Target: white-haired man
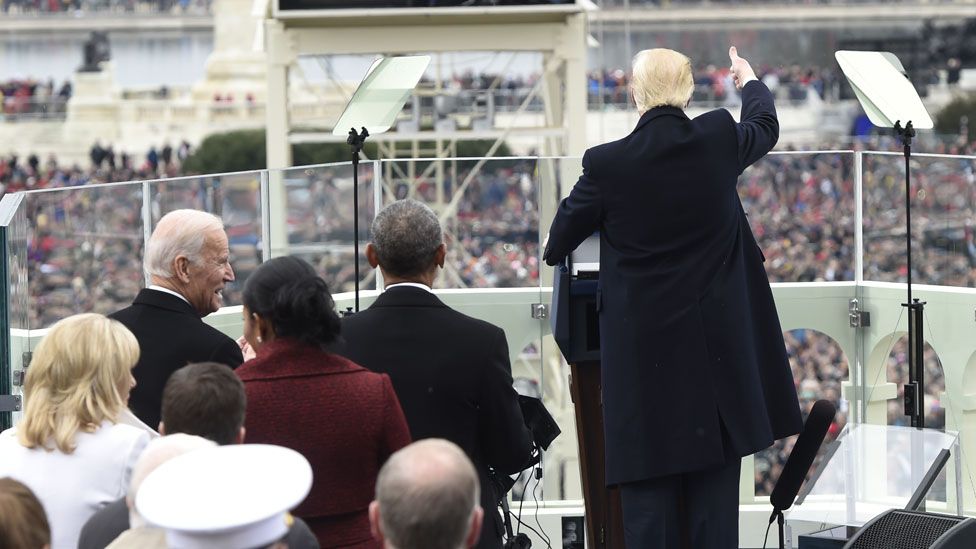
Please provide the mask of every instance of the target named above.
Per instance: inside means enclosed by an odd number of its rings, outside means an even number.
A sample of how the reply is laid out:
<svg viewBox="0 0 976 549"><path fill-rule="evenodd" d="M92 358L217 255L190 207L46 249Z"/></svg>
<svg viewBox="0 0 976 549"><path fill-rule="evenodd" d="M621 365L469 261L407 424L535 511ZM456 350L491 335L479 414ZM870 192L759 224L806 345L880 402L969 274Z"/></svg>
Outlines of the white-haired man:
<svg viewBox="0 0 976 549"><path fill-rule="evenodd" d="M694 89L690 59L666 48L641 51L634 59L633 93L641 118L630 136L588 150L583 158L583 174L556 213L544 258L550 266L560 262L596 230L600 232L600 273L596 307L599 312L607 483L620 486L627 548L640 549L687 547L718 549L738 547L738 493L741 457L766 448L776 439L797 433L801 426L799 407L779 322L762 257L737 194L737 176L776 145L779 128L772 95L733 46L729 51L733 80L742 93L741 123L721 108L691 119L684 112Z"/></svg>
<svg viewBox="0 0 976 549"><path fill-rule="evenodd" d="M479 538L484 513L479 503L479 480L473 465L464 452L456 445L444 439L425 439L406 446L392 455L381 469L376 482L376 497L368 509L373 536L383 544L384 549L467 549L475 546Z"/></svg>
<svg viewBox="0 0 976 549"><path fill-rule="evenodd" d="M131 306L109 315L133 331L140 345L140 359L132 371L137 383L130 396L129 405L134 414L147 425L154 428L159 424L163 389L171 373L189 363L212 361L236 368L244 361L241 350L235 341L202 321L202 317L218 310L222 304L222 292L226 284L234 280L234 273L229 261L228 241L220 218L205 212L184 209L171 212L162 217L151 235L145 255L145 267L152 284L140 292Z"/></svg>

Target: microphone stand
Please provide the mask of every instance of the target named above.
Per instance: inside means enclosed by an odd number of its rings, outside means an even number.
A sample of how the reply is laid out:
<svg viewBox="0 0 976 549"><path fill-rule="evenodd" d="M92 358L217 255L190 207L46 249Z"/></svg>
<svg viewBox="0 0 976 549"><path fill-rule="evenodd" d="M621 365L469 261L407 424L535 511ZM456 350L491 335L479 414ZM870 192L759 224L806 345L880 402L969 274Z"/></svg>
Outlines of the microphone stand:
<svg viewBox="0 0 976 549"><path fill-rule="evenodd" d="M351 148L351 158L353 170L353 195L354 239L354 269L355 287L354 296L355 312L359 312L360 308L360 302L359 295L360 291L359 222L359 180L358 176L359 166L359 159L360 153L369 134L365 127L362 127L361 132L357 133L355 128L350 129L348 136L347 141ZM348 316L349 311L345 312Z"/></svg>

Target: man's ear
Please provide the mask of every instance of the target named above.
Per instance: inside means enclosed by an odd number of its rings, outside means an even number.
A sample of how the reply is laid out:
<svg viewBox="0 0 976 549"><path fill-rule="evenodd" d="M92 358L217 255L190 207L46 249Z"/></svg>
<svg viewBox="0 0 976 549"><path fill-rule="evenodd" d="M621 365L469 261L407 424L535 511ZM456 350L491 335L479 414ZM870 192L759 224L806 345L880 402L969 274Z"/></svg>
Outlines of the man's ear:
<svg viewBox="0 0 976 549"><path fill-rule="evenodd" d="M372 243L368 243L365 250L365 255L368 262L371 267L375 269L379 265L378 256L375 247Z"/></svg>
<svg viewBox="0 0 976 549"><path fill-rule="evenodd" d="M246 430L246 428L242 425L239 430L236 441L236 444L243 444L245 440Z"/></svg>
<svg viewBox="0 0 976 549"><path fill-rule="evenodd" d="M373 500L368 507L368 513L370 524L370 529L373 537L382 545L384 545L384 539L380 519L379 501Z"/></svg>
<svg viewBox="0 0 976 549"><path fill-rule="evenodd" d="M190 262L188 257L180 255L176 257L173 262L173 269L175 277L185 284L189 283L190 279L189 268Z"/></svg>
<svg viewBox="0 0 976 549"><path fill-rule="evenodd" d="M445 262L447 250L445 245L447 244L441 243L437 249L435 256L435 262L438 267L443 268Z"/></svg>
<svg viewBox="0 0 976 549"><path fill-rule="evenodd" d="M484 512L480 505L476 506L472 515L469 531L466 541L466 547L471 548L476 546L480 538L480 533L482 528Z"/></svg>
<svg viewBox="0 0 976 549"><path fill-rule="evenodd" d="M165 430L165 426L163 421L160 421L157 428L157 432L162 436L166 436Z"/></svg>

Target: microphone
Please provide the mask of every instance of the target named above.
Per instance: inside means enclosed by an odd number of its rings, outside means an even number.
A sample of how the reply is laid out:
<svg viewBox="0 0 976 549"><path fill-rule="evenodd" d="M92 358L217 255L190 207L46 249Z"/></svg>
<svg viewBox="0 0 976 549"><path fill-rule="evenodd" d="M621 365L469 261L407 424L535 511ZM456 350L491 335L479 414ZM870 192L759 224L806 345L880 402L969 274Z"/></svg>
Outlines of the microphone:
<svg viewBox="0 0 976 549"><path fill-rule="evenodd" d="M836 410L833 404L826 400L819 400L814 404L801 432L778 479L770 497L770 501L774 508L774 512L781 512L791 507L833 420L835 416Z"/></svg>
<svg viewBox="0 0 976 549"><path fill-rule="evenodd" d="M783 511L791 507L833 420L836 412L834 405L826 400L819 400L814 405L770 496L770 501L774 508L769 520L770 525L777 520L779 533L779 548L785 548Z"/></svg>

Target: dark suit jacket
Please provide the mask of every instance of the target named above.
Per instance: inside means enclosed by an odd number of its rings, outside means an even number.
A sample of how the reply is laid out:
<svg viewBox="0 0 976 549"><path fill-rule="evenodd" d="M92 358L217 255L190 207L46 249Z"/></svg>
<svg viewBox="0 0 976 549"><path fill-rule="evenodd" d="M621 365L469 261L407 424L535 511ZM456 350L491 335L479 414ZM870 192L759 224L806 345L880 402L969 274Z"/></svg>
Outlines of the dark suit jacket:
<svg viewBox="0 0 976 549"><path fill-rule="evenodd" d="M78 549L103 549L113 542L116 538L129 528L129 511L124 497L109 504L98 511L86 522L81 531L79 538ZM319 547L317 540L307 525L300 519L296 518L289 530L286 539L289 549L314 549Z"/></svg>
<svg viewBox="0 0 976 549"><path fill-rule="evenodd" d="M374 371L389 374L415 440L434 437L447 439L461 447L472 460L480 478L485 521L478 548L501 547L502 526L497 510L497 503L501 495L488 481L489 466L505 475L519 473L530 458L531 444L514 389L505 334L500 328L452 310L429 291L412 287L396 287L383 292L370 308L343 319L342 333L345 344L336 351Z"/></svg>
<svg viewBox="0 0 976 549"><path fill-rule="evenodd" d="M213 361L237 368L243 361L243 356L236 342L218 330L204 323L195 310L186 301L167 293L143 288L136 297L132 305L108 316L125 325L136 337L140 346L140 357L133 371L137 384L130 394L129 407L137 417L153 429L157 428L160 420L162 391L171 373L189 363Z"/></svg>
<svg viewBox="0 0 976 549"><path fill-rule="evenodd" d="M392 453L410 443L409 429L389 377L372 372L342 357L293 340L277 339L262 346L256 358L245 363L236 372L244 383L248 406L245 424L248 442L280 445L296 450L309 460L313 471L313 485L306 499L293 511L307 522L324 547L380 547L370 533L367 509L374 496L376 478L380 468Z"/></svg>
<svg viewBox="0 0 976 549"><path fill-rule="evenodd" d="M781 329L759 249L736 192L737 176L771 149L778 139L778 125L772 97L765 85L755 80L742 89L742 122L737 124L727 110L714 110L691 120L679 108L659 107L646 112L628 137L587 150L583 158L583 175L559 207L551 227L546 260L551 265L560 261L596 230L601 232L601 268L598 294L608 483L614 484L703 469L723 463L728 455L744 456L769 446L776 439L797 433L801 426L799 407Z"/></svg>

